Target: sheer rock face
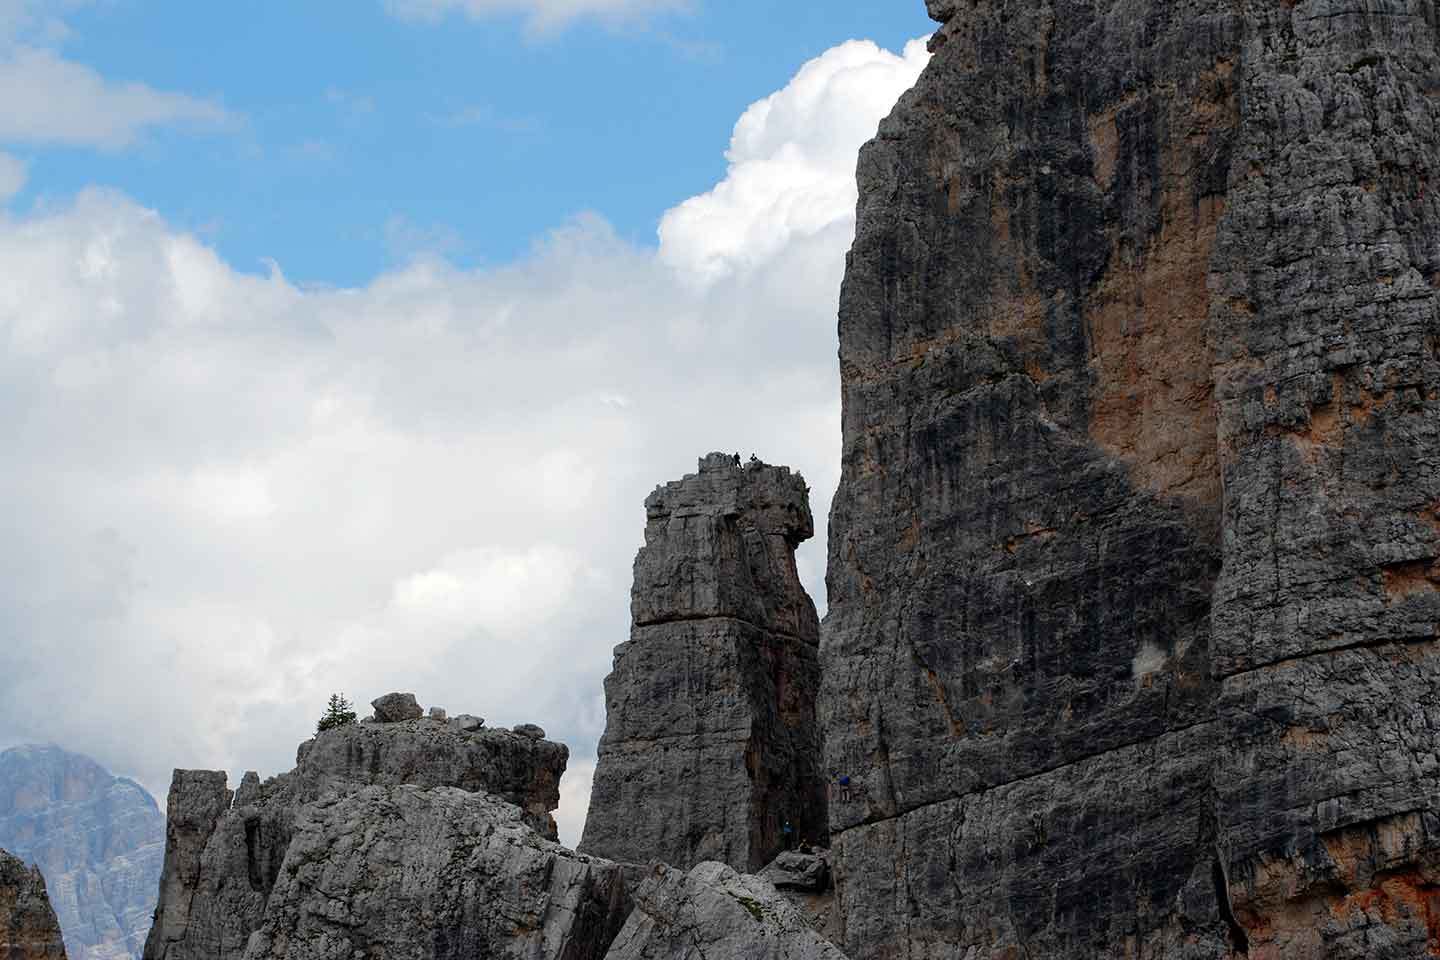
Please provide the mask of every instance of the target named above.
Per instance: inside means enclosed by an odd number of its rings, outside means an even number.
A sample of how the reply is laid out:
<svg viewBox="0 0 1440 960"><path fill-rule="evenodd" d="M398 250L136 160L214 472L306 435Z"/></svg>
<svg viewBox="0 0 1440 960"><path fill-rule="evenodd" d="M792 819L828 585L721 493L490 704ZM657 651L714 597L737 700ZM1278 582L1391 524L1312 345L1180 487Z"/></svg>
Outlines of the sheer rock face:
<svg viewBox="0 0 1440 960"><path fill-rule="evenodd" d="M232 794L223 772L176 770L169 798L166 853L155 924L145 947L146 960L225 960L242 957L251 934L260 927L296 830L297 818L322 798L348 795L368 786L396 788L405 784L423 790L445 787L489 795L518 807L517 817L552 841L556 828L548 812L559 805L558 785L568 759L566 746L500 730L463 731L460 725L426 718L382 724L349 725L328 731L299 746L296 770L263 782L250 773Z"/></svg>
<svg viewBox="0 0 1440 960"><path fill-rule="evenodd" d="M164 819L152 796L133 781L111 775L91 759L50 746L23 746L0 752L0 845L27 862L36 864L46 877L49 894L65 935L68 953L75 960L130 960L140 955L153 913L164 848Z"/></svg>
<svg viewBox="0 0 1440 960"><path fill-rule="evenodd" d="M739 874L724 864L706 861L688 872L658 864L636 894L636 908L608 954L609 960L685 960L694 956L708 960L846 960L842 952L815 932L799 911L769 883L759 877Z"/></svg>
<svg viewBox="0 0 1440 960"><path fill-rule="evenodd" d="M8 960L65 960L66 954L59 925L47 894L45 881L39 869L30 867L4 850L0 850L0 956Z"/></svg>
<svg viewBox="0 0 1440 960"><path fill-rule="evenodd" d="M657 489L646 501L645 545L635 559L631 640L615 649L614 670L605 683L608 713L581 851L640 864L656 860L683 868L711 859L751 872L765 865L783 845L782 825L788 819L798 835L818 840L825 830L825 793L813 707L818 685L818 620L796 572L794 548L814 534L807 489L800 475L753 460L743 467L736 456L713 454L701 460L699 473Z"/></svg>
<svg viewBox="0 0 1440 960"><path fill-rule="evenodd" d="M852 956L1081 957L1409 957L1439 953L1440 621L1440 256L1440 25L1434 4L1420 0L928 2L939 20L932 64L861 154L859 221L841 300L844 468L832 514L820 716L828 765L854 779L850 801L831 804L838 890Z"/></svg>
<svg viewBox="0 0 1440 960"><path fill-rule="evenodd" d="M518 808L487 795L450 788L425 789L406 784L395 788L367 787L345 797L332 796L304 807L295 820L293 838L279 871L262 927L250 942L244 960L350 960L355 957L383 957L389 960L471 960L475 958L601 960L629 913L622 868L612 862L581 856L539 836L523 819Z"/></svg>

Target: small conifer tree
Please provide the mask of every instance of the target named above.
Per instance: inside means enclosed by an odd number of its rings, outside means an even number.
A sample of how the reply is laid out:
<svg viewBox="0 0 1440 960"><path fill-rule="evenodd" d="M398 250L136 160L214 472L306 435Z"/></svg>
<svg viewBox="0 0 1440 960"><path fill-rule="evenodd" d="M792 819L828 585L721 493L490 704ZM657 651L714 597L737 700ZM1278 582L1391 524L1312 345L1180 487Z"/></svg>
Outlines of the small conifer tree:
<svg viewBox="0 0 1440 960"><path fill-rule="evenodd" d="M337 727L357 723L357 716L350 702L342 694L335 693L330 696L325 713L318 722L316 730L317 734Z"/></svg>

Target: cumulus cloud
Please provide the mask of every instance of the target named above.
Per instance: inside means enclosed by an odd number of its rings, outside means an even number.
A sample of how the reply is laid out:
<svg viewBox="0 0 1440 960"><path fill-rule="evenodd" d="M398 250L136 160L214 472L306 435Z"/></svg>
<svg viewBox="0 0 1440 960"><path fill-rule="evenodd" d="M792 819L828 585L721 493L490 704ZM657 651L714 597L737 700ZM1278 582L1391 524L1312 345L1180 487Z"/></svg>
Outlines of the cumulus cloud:
<svg viewBox="0 0 1440 960"><path fill-rule="evenodd" d="M548 32L565 26L578 19L591 18L613 23L640 20L658 13L684 10L690 7L692 0L384 0L386 9L394 16L406 20L432 23L454 13L477 19L499 15L523 15L532 31Z"/></svg>
<svg viewBox="0 0 1440 960"><path fill-rule="evenodd" d="M283 770L333 690L364 701L394 688L501 725L535 720L572 746L574 772L563 785L565 840L578 840L613 646L627 638L631 560L642 539L644 497L657 484L694 470L696 457L716 448L792 465L806 473L819 518L838 479L839 414L833 321L854 199L835 190L828 210L797 177L768 204L724 206L719 261L672 216L659 250L627 243L594 214L557 227L516 264L462 271L438 256L420 256L358 288L313 290L290 284L278 266L260 274L238 271L202 242L124 196L95 189L27 216L0 215L0 489L0 637L0 741L53 740L91 754L163 792L173 766ZM826 180L852 177L855 151L890 105L863 83L869 57L898 94L897 57L868 45L832 50L824 83L812 84L816 63L737 126L730 177L799 152ZM767 234L775 205L808 207L809 219L751 257L727 238ZM806 584L823 604L823 546L807 545L801 559ZM825 116L843 114L849 139L817 144Z"/></svg>
<svg viewBox="0 0 1440 960"><path fill-rule="evenodd" d="M727 156L727 177L710 192L688 200L666 214L660 228L663 258L678 271L706 282L767 262L793 243L810 238L852 218L857 195L854 171L856 145L873 135L877 118L888 112L900 94L912 86L929 58L923 40L908 43L902 55L891 54L869 41L848 41L806 64L784 89L750 106L736 125Z"/></svg>

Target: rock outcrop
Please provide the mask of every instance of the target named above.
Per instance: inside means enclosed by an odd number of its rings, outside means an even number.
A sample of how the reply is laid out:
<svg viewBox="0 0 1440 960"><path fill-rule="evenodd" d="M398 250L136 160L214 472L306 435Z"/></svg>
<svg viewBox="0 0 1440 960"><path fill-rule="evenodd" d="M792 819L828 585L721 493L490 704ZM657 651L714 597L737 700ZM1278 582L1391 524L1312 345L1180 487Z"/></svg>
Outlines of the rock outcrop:
<svg viewBox="0 0 1440 960"><path fill-rule="evenodd" d="M0 956L7 960L65 960L66 953L59 925L47 894L45 881L39 869L30 867L4 850L0 850Z"/></svg>
<svg viewBox="0 0 1440 960"><path fill-rule="evenodd" d="M854 779L849 799L831 804L831 826L847 950L852 956L1400 958L1440 953L1440 463L1440 28L1435 3L1418 0L927 2L941 26L930 65L861 155L859 221L842 294L843 476L832 510L820 712L828 765Z"/></svg>
<svg viewBox="0 0 1440 960"><path fill-rule="evenodd" d="M324 732L299 747L295 771L262 782L251 772L232 794L223 772L177 770L169 797L166 852L155 925L145 947L146 960L239 960L254 933L273 920L266 943L295 940L304 956L322 956L340 933L327 938L284 910L323 915L342 910L369 917L362 935L374 944L400 943L409 927L383 929L386 919L415 923L401 912L381 913L364 885L373 881L389 895L400 891L372 875L390 860L449 879L461 874L480 843L499 844L485 824L503 822L506 837L527 829L538 843L556 838L550 811L559 805L559 783L568 758L567 747L528 735L476 726L471 721L424 718L348 725ZM457 796L473 796L480 812L414 849L416 824L434 826L437 807L461 803ZM315 869L354 878L357 900L313 901ZM350 825L361 808L378 816L367 843L332 835L338 816ZM545 847L546 869L563 873L570 863L587 863L552 843ZM472 905L472 910L507 910L527 903L523 890L510 900ZM412 955L427 958L456 957L438 940ZM501 873L492 882L528 885L522 876ZM333 840L324 863L311 862L311 853ZM269 907L279 885L283 893L272 918Z"/></svg>
<svg viewBox="0 0 1440 960"><path fill-rule="evenodd" d="M132 960L139 957L151 923L164 849L164 817L150 794L133 781L113 776L92 759L51 746L23 746L0 752L0 846L37 865L46 878L50 899L64 932L68 954L74 960Z"/></svg>
<svg viewBox="0 0 1440 960"><path fill-rule="evenodd" d="M474 958L601 960L625 921L628 904L620 865L577 855L540 836L523 820L519 808L481 793L406 785L395 788L367 787L349 795L328 797L301 809L261 927L244 954L246 960L350 960L354 957L382 957L388 960L470 960Z"/></svg>
<svg viewBox="0 0 1440 960"><path fill-rule="evenodd" d="M830 887L830 870L827 856L820 854L785 851L757 875L781 890L795 890L811 893L823 892Z"/></svg>
<svg viewBox="0 0 1440 960"><path fill-rule="evenodd" d="M607 718L581 851L640 864L655 860L682 868L713 859L743 870L759 870L783 846L782 824L789 819L796 834L817 841L826 830L825 788L813 707L818 687L818 622L814 606L798 580L794 557L795 546L814 535L807 488L800 475L753 460L742 466L737 456L714 454L701 459L698 473L657 489L646 501L645 544L635 560L631 640L616 648L613 671L606 681Z"/></svg>
<svg viewBox="0 0 1440 960"><path fill-rule="evenodd" d="M845 960L844 954L817 934L795 908L768 882L756 876L741 875L720 862L704 862L688 872L658 864L637 892L635 910L611 948L608 960L685 960L694 956L708 960Z"/></svg>

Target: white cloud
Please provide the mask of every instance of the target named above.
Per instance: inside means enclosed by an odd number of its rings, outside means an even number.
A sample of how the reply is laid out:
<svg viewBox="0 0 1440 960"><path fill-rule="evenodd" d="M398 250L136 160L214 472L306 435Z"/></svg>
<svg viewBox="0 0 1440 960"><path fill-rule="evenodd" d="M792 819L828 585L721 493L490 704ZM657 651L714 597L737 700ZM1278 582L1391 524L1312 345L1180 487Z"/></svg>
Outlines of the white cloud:
<svg viewBox="0 0 1440 960"><path fill-rule="evenodd" d="M559 811L555 812L560 841L573 849L580 841L588 811L588 803L597 764L592 759L569 763L560 786L561 799Z"/></svg>
<svg viewBox="0 0 1440 960"><path fill-rule="evenodd" d="M688 9L692 0L384 0L387 11L404 20L434 22L452 14L458 14L477 19L499 15L524 15L530 29L540 32L555 30L581 18L593 18L612 23L640 20L655 14Z"/></svg>
<svg viewBox="0 0 1440 960"><path fill-rule="evenodd" d="M180 123L214 125L227 123L230 117L219 104L183 94L157 90L142 83L114 83L87 66L61 57L52 47L67 38L69 32L59 14L83 4L78 0L42 2L35 0L0 0L0 142L116 148L128 145L149 128Z"/></svg>
<svg viewBox="0 0 1440 960"><path fill-rule="evenodd" d="M0 740L53 740L85 751L163 791L172 766L284 769L332 690L364 701L393 688L503 725L535 720L572 746L575 773L565 781L567 840L577 838L613 647L627 638L631 563L644 529L643 497L714 448L801 468L822 519L838 477L839 408L833 319L854 206L837 192L826 210L795 180L771 203L726 207L725 229L755 237L800 192L814 216L757 257L728 252L718 273L671 229L659 251L625 243L600 217L582 216L554 231L518 264L465 272L436 257L419 258L356 289L306 290L289 283L277 267L262 275L239 272L202 242L120 195L90 190L66 206L0 219L0 492ZM890 72L897 58L875 48L849 44L834 56L846 65L808 97L800 95L814 64L756 120L758 105L736 129L735 171L804 152L818 177L850 178L856 149L888 107L863 81L866 56ZM816 126L850 96L846 139L817 145ZM805 547L801 570L822 603L823 545Z"/></svg>
<svg viewBox="0 0 1440 960"><path fill-rule="evenodd" d="M909 43L902 56L893 55L868 41L852 41L835 47L805 65L784 89L752 105L737 123L727 155L729 166L725 179L710 192L691 199L666 214L661 223L662 257L681 273L708 282L770 260L794 242L818 235L831 227L851 222L857 197L854 169L857 146L874 134L876 122L915 81L928 59L924 40Z"/></svg>

